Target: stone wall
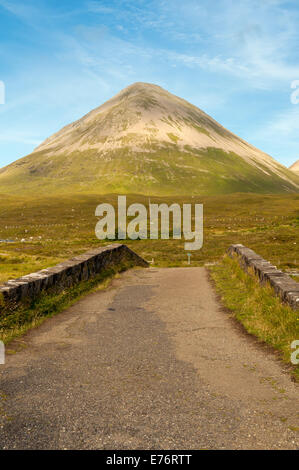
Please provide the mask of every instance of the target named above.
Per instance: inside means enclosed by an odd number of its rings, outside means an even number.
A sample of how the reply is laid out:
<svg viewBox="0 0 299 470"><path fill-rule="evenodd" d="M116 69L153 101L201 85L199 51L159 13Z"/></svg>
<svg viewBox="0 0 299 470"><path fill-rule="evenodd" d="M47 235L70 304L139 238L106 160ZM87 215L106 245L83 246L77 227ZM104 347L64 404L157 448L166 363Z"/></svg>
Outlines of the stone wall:
<svg viewBox="0 0 299 470"><path fill-rule="evenodd" d="M276 293L284 302L288 304L294 309L299 309L299 284L288 275L285 273L279 270L269 262L264 259L252 250L240 244L234 244L236 245L231 245L228 251L230 256L238 255L237 256L242 267L246 270L251 267L262 283L268 282L273 288Z"/></svg>
<svg viewBox="0 0 299 470"><path fill-rule="evenodd" d="M14 306L26 299L32 299L37 297L43 292L58 292L70 287L81 281L85 281L99 274L105 270L120 265L133 265L147 267L148 263L125 245L118 244L114 244L101 248L97 248L50 268L45 269L14 280L9 281L0 286L0 305L7 306Z"/></svg>

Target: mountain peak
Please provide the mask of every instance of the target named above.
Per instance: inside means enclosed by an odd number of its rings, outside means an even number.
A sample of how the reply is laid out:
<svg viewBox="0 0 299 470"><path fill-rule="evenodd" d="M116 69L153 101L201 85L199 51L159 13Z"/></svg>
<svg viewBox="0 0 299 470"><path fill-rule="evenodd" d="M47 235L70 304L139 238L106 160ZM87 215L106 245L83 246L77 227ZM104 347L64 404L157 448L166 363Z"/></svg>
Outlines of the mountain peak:
<svg viewBox="0 0 299 470"><path fill-rule="evenodd" d="M255 165L254 157L275 167L276 162L267 155L256 149L230 132L197 107L157 85L143 82L137 82L128 86L102 105L91 111L80 119L65 127L42 143L35 151L46 151L52 154L62 153L69 154L75 151L97 150L103 154L129 146L133 152L138 153L148 152L148 145L152 144L161 148L165 148L171 145L183 152L187 150L191 152L211 147L221 149L227 152L234 152Z"/></svg>
<svg viewBox="0 0 299 470"><path fill-rule="evenodd" d="M290 170L298 174L299 174L299 160L297 160L294 164L290 166Z"/></svg>
<svg viewBox="0 0 299 470"><path fill-rule="evenodd" d="M102 192L134 192L146 194L204 194L241 191L262 192L299 191L299 182L298 177L270 157L230 132L196 106L152 83L136 82L123 89L116 95L78 120L68 125L44 141L32 154L2 170L0 176L0 186L3 181L15 181L19 178L29 184L37 184L45 178L50 185L74 186L80 189L91 186Z"/></svg>
<svg viewBox="0 0 299 470"><path fill-rule="evenodd" d="M154 89L159 89L165 91L161 86L155 84L144 82L134 82L133 84L129 85L120 92L121 93L127 90L135 90L140 91Z"/></svg>
<svg viewBox="0 0 299 470"><path fill-rule="evenodd" d="M144 82L136 82L126 87L113 97L112 100L125 98L134 96L143 95L149 95L155 94L159 95L163 94L167 94L171 95L171 94L161 87L155 84L148 83ZM111 100L107 101L110 102Z"/></svg>

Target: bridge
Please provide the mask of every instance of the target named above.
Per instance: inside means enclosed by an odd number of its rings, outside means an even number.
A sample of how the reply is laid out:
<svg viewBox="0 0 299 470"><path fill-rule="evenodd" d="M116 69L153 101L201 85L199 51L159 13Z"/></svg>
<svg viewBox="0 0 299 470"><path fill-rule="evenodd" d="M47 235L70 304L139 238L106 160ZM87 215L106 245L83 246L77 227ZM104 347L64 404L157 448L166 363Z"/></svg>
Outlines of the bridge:
<svg viewBox="0 0 299 470"><path fill-rule="evenodd" d="M66 310L7 346L6 364L0 367L0 449L293 449L298 448L295 410L298 397L298 389L274 354L247 334L219 304L205 268L139 268L121 273L107 289L91 293Z"/></svg>

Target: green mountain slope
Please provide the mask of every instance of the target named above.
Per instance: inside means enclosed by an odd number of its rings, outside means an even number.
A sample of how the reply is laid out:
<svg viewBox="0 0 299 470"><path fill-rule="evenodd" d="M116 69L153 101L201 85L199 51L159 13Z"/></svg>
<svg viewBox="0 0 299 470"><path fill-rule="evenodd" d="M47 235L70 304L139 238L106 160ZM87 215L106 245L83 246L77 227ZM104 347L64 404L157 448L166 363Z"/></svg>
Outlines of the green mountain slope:
<svg viewBox="0 0 299 470"><path fill-rule="evenodd" d="M290 192L299 192L299 177L266 154L260 151L227 130L198 108L155 85L137 83L123 90L117 95L79 120L65 127L44 142L31 154L0 170L0 193L40 192L92 192L103 193L120 192L159 195L186 194L216 194L238 192L273 193Z"/></svg>

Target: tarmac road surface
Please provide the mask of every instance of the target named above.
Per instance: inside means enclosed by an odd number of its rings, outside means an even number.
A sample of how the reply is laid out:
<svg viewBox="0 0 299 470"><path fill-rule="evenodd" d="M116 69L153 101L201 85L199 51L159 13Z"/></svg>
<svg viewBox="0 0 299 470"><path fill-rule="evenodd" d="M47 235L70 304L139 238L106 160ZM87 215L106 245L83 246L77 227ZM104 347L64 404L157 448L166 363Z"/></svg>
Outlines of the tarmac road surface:
<svg viewBox="0 0 299 470"><path fill-rule="evenodd" d="M94 292L63 312L9 345L5 366L0 364L0 449L298 449L298 387L275 355L244 333L241 327L219 305L205 268L136 269L126 272L112 282L108 289Z"/></svg>

